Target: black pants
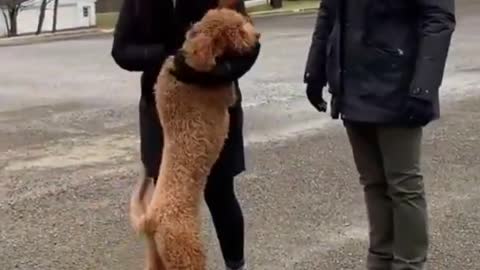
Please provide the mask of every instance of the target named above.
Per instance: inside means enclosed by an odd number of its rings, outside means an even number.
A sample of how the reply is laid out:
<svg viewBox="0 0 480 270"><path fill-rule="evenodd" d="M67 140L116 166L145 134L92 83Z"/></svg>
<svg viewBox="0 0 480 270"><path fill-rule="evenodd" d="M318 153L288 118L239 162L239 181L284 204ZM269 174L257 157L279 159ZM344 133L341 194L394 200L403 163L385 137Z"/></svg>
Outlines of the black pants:
<svg viewBox="0 0 480 270"><path fill-rule="evenodd" d="M221 249L226 265L232 269L236 269L244 264L244 222L242 210L236 197L234 187L234 180L233 176L213 175L209 177L205 191L205 200L211 214Z"/></svg>
<svg viewBox="0 0 480 270"><path fill-rule="evenodd" d="M363 186L370 228L370 242L367 262L369 270L419 270L424 269L429 243L427 217L427 205L425 197L423 178L420 172L420 156L422 132L422 128L388 127L347 123L347 132L352 147L354 160L360 175L360 181Z"/></svg>
<svg viewBox="0 0 480 270"><path fill-rule="evenodd" d="M240 106L238 114L231 115L231 122L234 126L230 128L229 137L224 148L207 181L205 192L205 200L211 214L224 259L227 266L232 269L236 269L242 266L244 261L244 221L242 212L234 190L234 176L244 170L243 147L243 139L241 131L241 123L237 121L242 119L241 110ZM154 102L150 99L143 98L140 102L140 111L141 154L146 176L156 180L158 176L163 144L163 135Z"/></svg>

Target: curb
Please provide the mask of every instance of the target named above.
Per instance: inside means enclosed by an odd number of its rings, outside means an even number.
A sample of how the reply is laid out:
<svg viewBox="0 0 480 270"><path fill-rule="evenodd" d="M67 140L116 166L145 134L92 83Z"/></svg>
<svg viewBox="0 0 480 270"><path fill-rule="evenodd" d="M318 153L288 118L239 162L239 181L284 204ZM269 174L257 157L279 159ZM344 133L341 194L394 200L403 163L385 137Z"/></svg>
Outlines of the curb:
<svg viewBox="0 0 480 270"><path fill-rule="evenodd" d="M10 39L0 39L0 47L5 47L26 45L51 42L58 41L70 40L95 37L106 36L110 35L113 31L113 29L103 30L105 29L89 29L89 30L66 32L67 33L48 34L37 36L17 37Z"/></svg>

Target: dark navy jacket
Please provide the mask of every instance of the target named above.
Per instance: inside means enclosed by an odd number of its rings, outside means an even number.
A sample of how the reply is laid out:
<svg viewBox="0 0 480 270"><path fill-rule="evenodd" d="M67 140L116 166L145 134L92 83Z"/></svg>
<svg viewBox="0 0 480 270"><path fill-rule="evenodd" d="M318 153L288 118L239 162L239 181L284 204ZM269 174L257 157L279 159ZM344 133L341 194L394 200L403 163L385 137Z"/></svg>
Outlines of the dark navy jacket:
<svg viewBox="0 0 480 270"><path fill-rule="evenodd" d="M432 104L433 120L439 117L439 89L441 85L452 35L455 27L454 0L323 0L320 5L305 72L304 81L322 88L328 83L332 97L332 116L336 119L339 115L346 120L381 124L408 123L409 115L403 110L409 98L417 98Z"/></svg>

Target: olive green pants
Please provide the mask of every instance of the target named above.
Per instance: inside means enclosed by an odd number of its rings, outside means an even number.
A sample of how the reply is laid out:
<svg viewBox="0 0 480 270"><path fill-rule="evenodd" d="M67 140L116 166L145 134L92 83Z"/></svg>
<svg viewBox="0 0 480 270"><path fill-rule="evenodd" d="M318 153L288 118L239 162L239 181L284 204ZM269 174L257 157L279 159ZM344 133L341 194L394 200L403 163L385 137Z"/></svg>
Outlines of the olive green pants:
<svg viewBox="0 0 480 270"><path fill-rule="evenodd" d="M367 264L368 270L419 270L423 268L427 258L428 240L427 208L422 175L420 173L420 155L422 135L422 128L390 127L346 123L347 133L352 147L354 160L360 176L360 181L363 186L369 224L369 250Z"/></svg>

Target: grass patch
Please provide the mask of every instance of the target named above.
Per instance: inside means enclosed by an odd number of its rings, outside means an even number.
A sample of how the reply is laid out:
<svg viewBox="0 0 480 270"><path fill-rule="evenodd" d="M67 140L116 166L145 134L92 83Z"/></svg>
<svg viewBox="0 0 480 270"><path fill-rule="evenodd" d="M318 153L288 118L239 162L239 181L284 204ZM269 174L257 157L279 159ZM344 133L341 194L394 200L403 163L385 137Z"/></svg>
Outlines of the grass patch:
<svg viewBox="0 0 480 270"><path fill-rule="evenodd" d="M268 4L262 4L264 5L260 5L248 8L247 9L248 12L251 13L259 12L268 11L272 10L272 7Z"/></svg>
<svg viewBox="0 0 480 270"><path fill-rule="evenodd" d="M276 9L279 11L286 11L290 10L303 9L316 8L320 5L318 0L291 0L287 1L283 0L283 7L280 9ZM118 12L110 12L108 13L96 13L97 19L96 17L97 23L97 27L103 29L110 29L114 28L118 17ZM260 5L246 9L250 13L258 13L267 12L273 10L269 4Z"/></svg>
<svg viewBox="0 0 480 270"><path fill-rule="evenodd" d="M108 13L97 13L96 15L97 27L103 29L109 29L114 28L117 21L118 16L118 12L112 12Z"/></svg>

